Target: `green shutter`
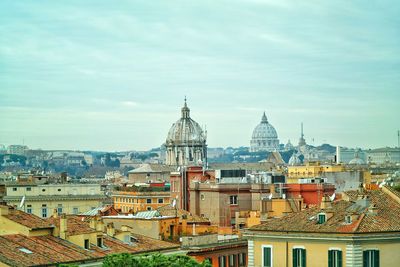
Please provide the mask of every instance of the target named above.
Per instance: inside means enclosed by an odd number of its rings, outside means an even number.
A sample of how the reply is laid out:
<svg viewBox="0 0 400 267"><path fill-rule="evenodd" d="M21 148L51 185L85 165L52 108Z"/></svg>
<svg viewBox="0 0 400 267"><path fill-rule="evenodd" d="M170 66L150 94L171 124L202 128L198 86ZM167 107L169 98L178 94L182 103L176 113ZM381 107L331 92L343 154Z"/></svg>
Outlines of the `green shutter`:
<svg viewBox="0 0 400 267"><path fill-rule="evenodd" d="M369 267L368 262L368 251L363 251L363 267Z"/></svg>
<svg viewBox="0 0 400 267"><path fill-rule="evenodd" d="M271 248L267 247L264 247L264 259L263 266L266 267L271 267Z"/></svg>
<svg viewBox="0 0 400 267"><path fill-rule="evenodd" d="M292 254L293 262L293 267L298 267L298 254L297 256L298 249L293 249L292 252L293 256Z"/></svg>
<svg viewBox="0 0 400 267"><path fill-rule="evenodd" d="M301 267L306 267L306 250L304 249L299 250L301 251L302 258Z"/></svg>
<svg viewBox="0 0 400 267"><path fill-rule="evenodd" d="M342 260L343 262L342 257L342 251L337 251L338 255L338 267L342 267Z"/></svg>
<svg viewBox="0 0 400 267"><path fill-rule="evenodd" d="M333 264L333 252L332 250L328 250L328 267L334 267Z"/></svg>
<svg viewBox="0 0 400 267"><path fill-rule="evenodd" d="M379 267L379 250L374 250L373 252L374 258L373 263L374 261L374 267Z"/></svg>

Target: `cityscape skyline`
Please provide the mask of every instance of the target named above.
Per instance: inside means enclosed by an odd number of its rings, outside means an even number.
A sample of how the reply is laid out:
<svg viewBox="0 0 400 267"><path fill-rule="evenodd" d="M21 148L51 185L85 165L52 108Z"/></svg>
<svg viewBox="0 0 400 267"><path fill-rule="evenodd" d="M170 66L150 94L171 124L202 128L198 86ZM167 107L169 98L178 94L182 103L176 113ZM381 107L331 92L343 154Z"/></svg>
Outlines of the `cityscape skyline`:
<svg viewBox="0 0 400 267"><path fill-rule="evenodd" d="M400 33L399 5L393 1L363 4L359 2L341 4L313 2L291 4L285 1L253 1L184 3L180 5L163 2L142 3L133 1L123 1L117 6L104 1L88 2L73 1L65 2L44 1L40 3L29 2L1 1L0 6L0 144L25 144L32 148L116 151L145 150L159 146L165 141L169 128L179 118L184 96L187 96L192 118L208 130L208 147L249 146L252 132L265 110L269 122L276 128L281 143L291 142L297 144L300 134L300 123L304 122L304 132L307 143L317 145L325 143L350 147L373 148L397 145L397 132L400 128L398 117L400 113Z"/></svg>

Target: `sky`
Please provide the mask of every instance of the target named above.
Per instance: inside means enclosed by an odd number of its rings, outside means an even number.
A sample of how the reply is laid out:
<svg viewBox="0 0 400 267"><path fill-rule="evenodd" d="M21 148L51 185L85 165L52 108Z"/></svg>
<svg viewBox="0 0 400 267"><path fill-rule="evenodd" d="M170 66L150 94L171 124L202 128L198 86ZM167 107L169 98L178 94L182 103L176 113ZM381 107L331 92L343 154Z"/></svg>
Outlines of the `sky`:
<svg viewBox="0 0 400 267"><path fill-rule="evenodd" d="M249 146L252 132L265 110L269 121L276 129L281 143L291 142L297 144L302 121L306 142L316 145L326 143L350 147L372 148L397 145L397 131L400 127L400 2L396 0L388 1L301 1L269 0L171 1L33 0L29 1L1 0L0 5L0 144L25 144L32 148L121 151L126 150L145 150L159 146L165 141L169 128L179 117L185 95L191 110L191 117L207 129L209 147Z"/></svg>

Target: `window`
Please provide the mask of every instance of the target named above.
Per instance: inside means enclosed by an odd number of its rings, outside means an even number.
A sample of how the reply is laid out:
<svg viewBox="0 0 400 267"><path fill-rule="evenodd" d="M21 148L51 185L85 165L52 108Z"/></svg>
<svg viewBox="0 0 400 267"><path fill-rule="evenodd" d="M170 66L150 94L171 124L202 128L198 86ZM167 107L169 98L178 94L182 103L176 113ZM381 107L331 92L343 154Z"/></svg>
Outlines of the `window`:
<svg viewBox="0 0 400 267"><path fill-rule="evenodd" d="M272 267L272 246L264 246L262 247L263 261L263 267Z"/></svg>
<svg viewBox="0 0 400 267"><path fill-rule="evenodd" d="M151 207L147 207L147 210L150 211L153 209Z"/></svg>
<svg viewBox="0 0 400 267"><path fill-rule="evenodd" d="M239 256L239 266L241 267L246 266L246 253L241 253L237 256Z"/></svg>
<svg viewBox="0 0 400 267"><path fill-rule="evenodd" d="M14 186L13 191L17 191L17 188L15 187Z"/></svg>
<svg viewBox="0 0 400 267"><path fill-rule="evenodd" d="M366 250L364 251L363 252L363 267L379 267L379 250Z"/></svg>
<svg viewBox="0 0 400 267"><path fill-rule="evenodd" d="M63 209L62 204L58 204L57 211L58 215L61 215L63 213Z"/></svg>
<svg viewBox="0 0 400 267"><path fill-rule="evenodd" d="M318 214L318 224L322 224L325 223L326 219L326 215L324 214Z"/></svg>
<svg viewBox="0 0 400 267"><path fill-rule="evenodd" d="M233 195L231 196L230 197L230 205L237 205L238 203L238 196L237 195Z"/></svg>
<svg viewBox="0 0 400 267"><path fill-rule="evenodd" d="M203 202L205 199L205 195L204 194L200 194L200 198Z"/></svg>
<svg viewBox="0 0 400 267"><path fill-rule="evenodd" d="M151 199L149 197L147 200L146 198L146 203L152 203Z"/></svg>
<svg viewBox="0 0 400 267"><path fill-rule="evenodd" d="M58 188L57 191L60 192L61 190L61 188Z"/></svg>
<svg viewBox="0 0 400 267"><path fill-rule="evenodd" d="M345 218L345 223L350 224L352 223L352 219L350 215L346 215Z"/></svg>
<svg viewBox="0 0 400 267"><path fill-rule="evenodd" d="M86 249L90 249L90 244L89 239L85 239L84 242L84 248Z"/></svg>
<svg viewBox="0 0 400 267"><path fill-rule="evenodd" d="M159 200L158 198L158 203L161 203L159 204L164 203L164 201L161 197Z"/></svg>
<svg viewBox="0 0 400 267"><path fill-rule="evenodd" d="M218 264L219 262L218 266L221 267L226 267L226 256L219 256L218 259Z"/></svg>
<svg viewBox="0 0 400 267"><path fill-rule="evenodd" d="M27 205L27 209L26 212L30 214L32 214L32 205Z"/></svg>
<svg viewBox="0 0 400 267"><path fill-rule="evenodd" d="M27 186L26 191L31 191L31 187L28 187Z"/></svg>
<svg viewBox="0 0 400 267"><path fill-rule="evenodd" d="M306 250L303 248L294 248L293 251L293 267L306 267Z"/></svg>
<svg viewBox="0 0 400 267"><path fill-rule="evenodd" d="M99 247L103 247L103 239L100 237L98 237L97 240L97 246Z"/></svg>
<svg viewBox="0 0 400 267"><path fill-rule="evenodd" d="M43 218L47 218L47 207L42 207L42 216Z"/></svg>
<svg viewBox="0 0 400 267"><path fill-rule="evenodd" d="M229 267L236 267L237 265L237 256L235 254L231 254L230 256L229 254Z"/></svg>
<svg viewBox="0 0 400 267"><path fill-rule="evenodd" d="M79 212L79 211L78 207L73 207L73 214L78 214Z"/></svg>
<svg viewBox="0 0 400 267"><path fill-rule="evenodd" d="M46 190L47 189L42 189L42 192L45 192Z"/></svg>
<svg viewBox="0 0 400 267"><path fill-rule="evenodd" d="M342 251L338 250L329 250L328 253L328 267L342 267Z"/></svg>

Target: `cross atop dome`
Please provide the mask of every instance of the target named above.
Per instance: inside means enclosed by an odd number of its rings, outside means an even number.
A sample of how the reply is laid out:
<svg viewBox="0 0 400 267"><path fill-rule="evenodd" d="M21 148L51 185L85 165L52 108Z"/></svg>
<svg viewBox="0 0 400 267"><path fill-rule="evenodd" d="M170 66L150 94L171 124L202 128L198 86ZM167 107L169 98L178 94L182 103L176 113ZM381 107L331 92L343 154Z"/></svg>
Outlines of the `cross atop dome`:
<svg viewBox="0 0 400 267"><path fill-rule="evenodd" d="M268 120L266 116L265 111L264 111L261 122L264 123L268 123Z"/></svg>
<svg viewBox="0 0 400 267"><path fill-rule="evenodd" d="M184 106L181 110L182 116L182 118L190 118L190 110L187 105L187 99L185 95L184 100Z"/></svg>

